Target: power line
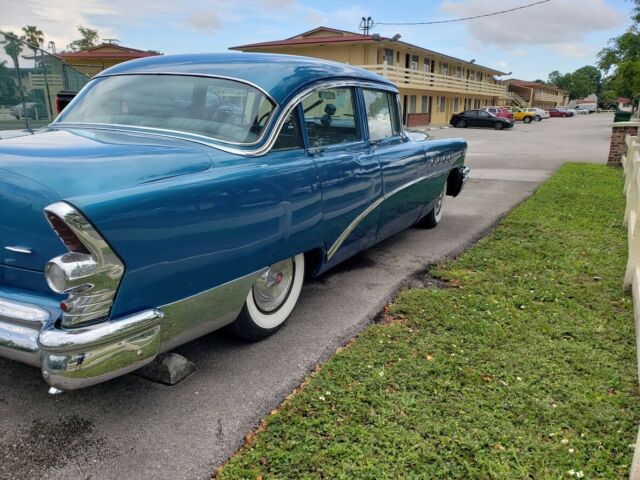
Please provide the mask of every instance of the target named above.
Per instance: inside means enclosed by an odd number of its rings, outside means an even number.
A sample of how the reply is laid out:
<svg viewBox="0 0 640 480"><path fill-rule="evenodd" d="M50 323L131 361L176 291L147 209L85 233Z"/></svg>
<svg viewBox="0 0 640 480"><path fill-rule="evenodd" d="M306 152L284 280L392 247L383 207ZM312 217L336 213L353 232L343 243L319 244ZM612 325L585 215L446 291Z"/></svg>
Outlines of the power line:
<svg viewBox="0 0 640 480"><path fill-rule="evenodd" d="M470 20L498 15L512 12L532 7L541 4L550 2L552 0L540 0L532 3L513 8L480 15L454 19L437 21L419 22L376 22L375 25L421 25L440 24L457 22Z"/></svg>

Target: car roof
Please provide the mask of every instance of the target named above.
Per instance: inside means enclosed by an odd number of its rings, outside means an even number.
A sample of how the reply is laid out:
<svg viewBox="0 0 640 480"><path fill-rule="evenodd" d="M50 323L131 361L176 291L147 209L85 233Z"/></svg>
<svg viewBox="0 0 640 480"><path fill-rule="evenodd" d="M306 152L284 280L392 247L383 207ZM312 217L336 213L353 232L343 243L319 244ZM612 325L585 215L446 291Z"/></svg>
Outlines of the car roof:
<svg viewBox="0 0 640 480"><path fill-rule="evenodd" d="M96 78L112 75L127 74L171 74L217 76L238 79L255 85L267 93L279 104L283 102L295 92L304 86L323 80L357 80L376 83L386 89L398 92L397 88L385 78L372 72L345 64L313 58L292 55L233 52L235 53L191 54L154 56L121 63L99 73Z"/></svg>

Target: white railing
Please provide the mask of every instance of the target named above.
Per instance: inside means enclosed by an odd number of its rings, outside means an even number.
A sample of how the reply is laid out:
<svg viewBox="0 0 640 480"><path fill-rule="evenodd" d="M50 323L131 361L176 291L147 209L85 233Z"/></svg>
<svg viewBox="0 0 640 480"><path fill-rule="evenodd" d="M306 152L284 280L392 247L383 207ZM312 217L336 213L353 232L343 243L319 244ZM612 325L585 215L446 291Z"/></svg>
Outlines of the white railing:
<svg viewBox="0 0 640 480"><path fill-rule="evenodd" d="M537 100L550 102L554 102L558 104L562 103L562 98L560 95L541 92L537 92L535 93L534 94L534 99Z"/></svg>
<svg viewBox="0 0 640 480"><path fill-rule="evenodd" d="M513 94L511 98L516 105L517 106L521 108L525 108L528 104L526 100L525 100L515 92L509 92Z"/></svg>
<svg viewBox="0 0 640 480"><path fill-rule="evenodd" d="M634 316L636 335L636 345L638 356L638 370L640 375L640 242L640 143L638 137L627 135L625 141L627 148L626 154L622 155L621 161L625 176L623 191L626 197L626 205L624 217L624 223L628 231L628 258L624 281L624 288L632 293L634 308ZM630 480L640 480L640 429L639 429L630 475Z"/></svg>
<svg viewBox="0 0 640 480"><path fill-rule="evenodd" d="M378 64L374 65L359 65L359 67L372 71L381 75L393 82L396 86L400 87L466 94L473 94L507 98L507 89L505 85L481 81L472 80L454 76L426 72L419 70L386 65L387 64Z"/></svg>

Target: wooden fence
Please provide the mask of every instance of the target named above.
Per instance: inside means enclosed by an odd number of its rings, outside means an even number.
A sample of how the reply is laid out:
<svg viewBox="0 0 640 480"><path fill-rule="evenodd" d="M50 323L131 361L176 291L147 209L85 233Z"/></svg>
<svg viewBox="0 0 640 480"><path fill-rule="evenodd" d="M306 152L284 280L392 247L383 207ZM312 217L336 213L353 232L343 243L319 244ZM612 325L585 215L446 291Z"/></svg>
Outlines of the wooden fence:
<svg viewBox="0 0 640 480"><path fill-rule="evenodd" d="M626 197L626 205L624 217L624 224L627 228L628 234L628 257L624 280L624 287L626 291L631 291L634 305L634 317L636 333L636 343L639 377L640 375L640 142L638 136L625 135L626 151L622 156L621 161L625 176L623 191ZM640 480L640 430L639 428L630 475L630 480Z"/></svg>

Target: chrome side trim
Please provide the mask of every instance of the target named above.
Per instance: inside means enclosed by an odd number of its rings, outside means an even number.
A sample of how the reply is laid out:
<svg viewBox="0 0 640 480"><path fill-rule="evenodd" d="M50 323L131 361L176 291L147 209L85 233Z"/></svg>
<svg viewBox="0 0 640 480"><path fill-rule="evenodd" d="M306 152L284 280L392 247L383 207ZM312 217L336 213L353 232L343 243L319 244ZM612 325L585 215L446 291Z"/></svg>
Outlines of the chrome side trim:
<svg viewBox="0 0 640 480"><path fill-rule="evenodd" d="M37 323L41 324L49 320L50 316L49 312L43 308L6 299L0 299L0 321L14 321L32 323Z"/></svg>
<svg viewBox="0 0 640 480"><path fill-rule="evenodd" d="M276 140L287 117L297 105L301 101L307 96L317 91L332 88L346 87L385 88L391 91L397 92L392 85L358 80L340 80L338 81L330 81L314 85L304 90L291 99L282 109L272 128L270 134L262 146L255 149L244 149L227 146L211 141L210 137L171 130L147 127L136 127L124 125L108 124L53 122L49 126L59 128L88 128L129 132L140 134L152 135L193 142L215 148L228 153L250 157L259 157L269 152Z"/></svg>
<svg viewBox="0 0 640 480"><path fill-rule="evenodd" d="M357 216L347 227L331 246L327 252L327 259L329 261L353 231L362 221L367 216L376 208L382 204L386 200L398 193L414 185L431 177L433 175L426 175L417 178L407 183L400 186L378 198Z"/></svg>
<svg viewBox="0 0 640 480"><path fill-rule="evenodd" d="M208 290L160 307L165 316L162 322L162 340L161 351L164 352L218 329L234 321L243 307L247 296L256 278L265 272L268 268L263 268L257 271Z"/></svg>
<svg viewBox="0 0 640 480"><path fill-rule="evenodd" d="M5 246L4 248L9 251L17 253L25 254L29 254L33 253L31 249L27 247L17 246Z"/></svg>
<svg viewBox="0 0 640 480"><path fill-rule="evenodd" d="M59 217L69 227L91 254L91 261L87 262L86 255L70 252L52 259L45 268L45 276L51 268L56 268L65 273L67 288L57 289L50 285L52 289L58 293L66 292L70 295L64 302L69 309L63 313L62 320L63 326L71 326L108 316L114 298L121 279L124 273L124 266L119 258L102 237L84 217L81 213L65 202L58 202L45 207L44 211Z"/></svg>

